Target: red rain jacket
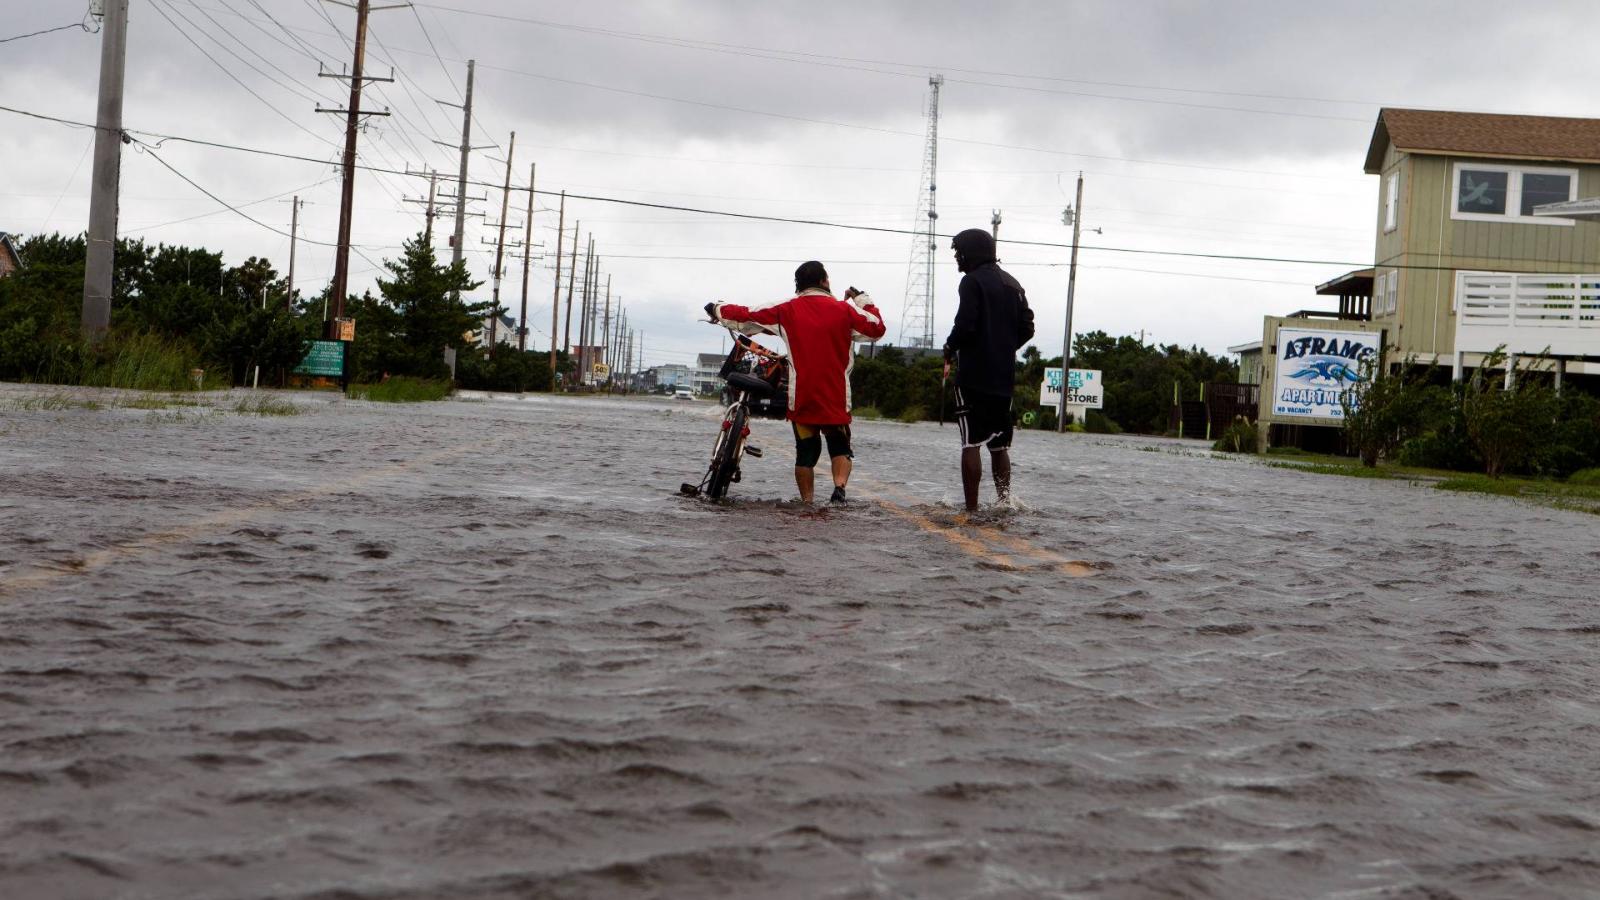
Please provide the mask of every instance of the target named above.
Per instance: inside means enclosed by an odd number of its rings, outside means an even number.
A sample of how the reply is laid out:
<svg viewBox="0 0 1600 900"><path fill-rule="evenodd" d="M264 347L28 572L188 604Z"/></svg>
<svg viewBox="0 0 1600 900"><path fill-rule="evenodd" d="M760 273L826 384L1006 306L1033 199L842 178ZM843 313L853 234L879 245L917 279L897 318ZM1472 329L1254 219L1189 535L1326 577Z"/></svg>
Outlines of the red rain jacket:
<svg viewBox="0 0 1600 900"><path fill-rule="evenodd" d="M850 371L854 361L853 343L858 340L877 340L887 332L880 313L868 296L860 295L861 307L818 289L810 289L789 300L755 308L732 304L717 304L717 317L730 325L750 323L766 326L786 342L790 361L787 419L804 425L845 425L851 423Z"/></svg>

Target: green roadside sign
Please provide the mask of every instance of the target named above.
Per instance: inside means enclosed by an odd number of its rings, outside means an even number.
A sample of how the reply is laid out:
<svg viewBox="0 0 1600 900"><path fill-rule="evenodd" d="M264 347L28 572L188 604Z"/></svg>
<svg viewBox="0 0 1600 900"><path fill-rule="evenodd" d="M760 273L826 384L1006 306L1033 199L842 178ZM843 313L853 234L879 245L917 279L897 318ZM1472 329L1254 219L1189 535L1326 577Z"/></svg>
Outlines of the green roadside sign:
<svg viewBox="0 0 1600 900"><path fill-rule="evenodd" d="M292 370L296 374L318 376L339 377L343 375L344 365L345 342L325 340L310 341L307 354L299 365Z"/></svg>

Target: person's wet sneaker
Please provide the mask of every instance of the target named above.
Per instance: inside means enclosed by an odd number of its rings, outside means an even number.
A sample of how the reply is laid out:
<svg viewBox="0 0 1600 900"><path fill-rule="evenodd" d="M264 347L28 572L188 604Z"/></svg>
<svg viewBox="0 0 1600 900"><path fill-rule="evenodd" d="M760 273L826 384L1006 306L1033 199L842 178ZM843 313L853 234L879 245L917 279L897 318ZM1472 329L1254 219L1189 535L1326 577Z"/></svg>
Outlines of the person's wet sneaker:
<svg viewBox="0 0 1600 900"><path fill-rule="evenodd" d="M847 502L845 488L842 486L835 486L830 498L830 503L839 504Z"/></svg>

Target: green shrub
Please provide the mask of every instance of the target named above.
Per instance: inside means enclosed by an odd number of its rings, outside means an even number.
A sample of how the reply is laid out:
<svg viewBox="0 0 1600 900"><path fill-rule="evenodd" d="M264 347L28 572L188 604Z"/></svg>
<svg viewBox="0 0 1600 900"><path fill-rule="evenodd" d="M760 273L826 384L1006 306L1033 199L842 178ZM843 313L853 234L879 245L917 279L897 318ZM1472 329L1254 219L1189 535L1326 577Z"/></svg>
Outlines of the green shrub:
<svg viewBox="0 0 1600 900"><path fill-rule="evenodd" d="M897 418L901 423L914 423L925 420L927 417L925 408L920 405L912 405L904 408Z"/></svg>
<svg viewBox="0 0 1600 900"><path fill-rule="evenodd" d="M1088 432L1100 434L1122 434L1122 428L1100 411L1091 409L1086 411L1084 419L1084 426Z"/></svg>
<svg viewBox="0 0 1600 900"><path fill-rule="evenodd" d="M1567 478L1568 483L1572 484L1590 486L1600 486L1600 467L1583 469L1573 473Z"/></svg>
<svg viewBox="0 0 1600 900"><path fill-rule="evenodd" d="M1502 379L1489 372L1497 363L1496 354L1475 372L1462 394L1461 406L1466 433L1483 461L1485 473L1494 479L1510 471L1536 468L1541 453L1552 445L1560 402L1552 388L1524 372L1510 389L1504 388Z"/></svg>
<svg viewBox="0 0 1600 900"><path fill-rule="evenodd" d="M1344 439L1366 467L1374 467L1382 459L1390 458L1406 442L1427 431L1439 406L1439 393L1427 383L1429 370L1418 374L1408 365L1400 374L1388 375L1372 360L1365 360L1358 377L1340 397Z"/></svg>
<svg viewBox="0 0 1600 900"><path fill-rule="evenodd" d="M864 406L852 410L852 417L856 419L871 420L879 420L883 418L882 414L876 407L870 406Z"/></svg>
<svg viewBox="0 0 1600 900"><path fill-rule="evenodd" d="M1237 416L1215 442L1212 448L1216 451L1234 453L1256 453L1258 449L1258 431L1257 424Z"/></svg>
<svg viewBox="0 0 1600 900"><path fill-rule="evenodd" d="M243 398L234 406L234 411L241 414L249 414L263 416L290 416L300 414L301 410L299 406L293 402L268 395Z"/></svg>
<svg viewBox="0 0 1600 900"><path fill-rule="evenodd" d="M427 402L445 399L453 392L453 385L448 381L417 378L408 376L395 376L377 384L351 385L350 398L375 402Z"/></svg>

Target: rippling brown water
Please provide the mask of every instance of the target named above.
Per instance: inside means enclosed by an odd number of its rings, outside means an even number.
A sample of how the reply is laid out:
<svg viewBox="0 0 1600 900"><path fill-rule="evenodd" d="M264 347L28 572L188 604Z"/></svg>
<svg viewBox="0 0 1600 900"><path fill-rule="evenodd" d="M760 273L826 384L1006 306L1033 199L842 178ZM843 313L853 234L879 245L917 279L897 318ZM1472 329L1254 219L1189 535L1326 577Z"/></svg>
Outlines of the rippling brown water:
<svg viewBox="0 0 1600 900"><path fill-rule="evenodd" d="M4 410L6 400L42 391L0 390L0 896L292 898L822 896L1404 897L1593 895L1600 891L1597 527L1593 517L1399 485L1281 471L1152 440L1021 434L1014 457L1025 510L980 526L957 524L953 428L861 424L855 504L810 512L794 507L782 424L756 426L769 449L722 508L671 495L701 467L715 423L703 405L532 399L401 407L313 401L299 417L264 418L190 410Z"/></svg>

